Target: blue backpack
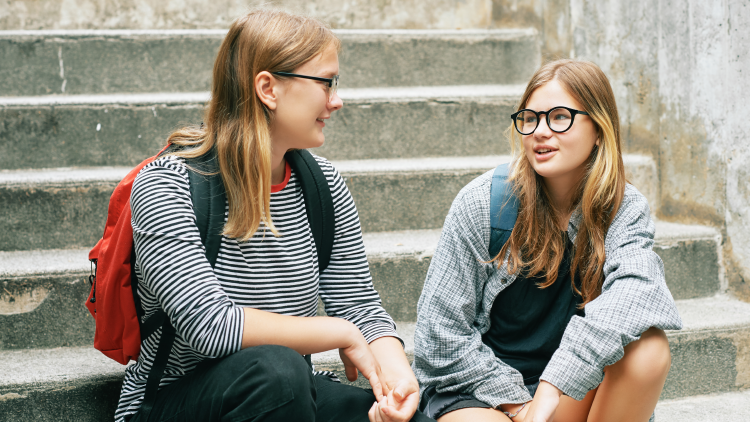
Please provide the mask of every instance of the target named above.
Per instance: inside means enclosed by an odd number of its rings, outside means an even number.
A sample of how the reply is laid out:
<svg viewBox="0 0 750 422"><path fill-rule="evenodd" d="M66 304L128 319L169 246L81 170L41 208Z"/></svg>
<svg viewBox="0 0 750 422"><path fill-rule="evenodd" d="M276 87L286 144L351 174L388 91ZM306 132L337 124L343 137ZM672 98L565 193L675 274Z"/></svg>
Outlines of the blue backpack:
<svg viewBox="0 0 750 422"><path fill-rule="evenodd" d="M506 163L498 166L495 170L492 178L491 189L490 209L491 235L489 247L489 254L492 259L497 255L508 240L515 224L517 217L519 204L518 199L513 193L512 185L508 182L508 178L510 171L510 164Z"/></svg>

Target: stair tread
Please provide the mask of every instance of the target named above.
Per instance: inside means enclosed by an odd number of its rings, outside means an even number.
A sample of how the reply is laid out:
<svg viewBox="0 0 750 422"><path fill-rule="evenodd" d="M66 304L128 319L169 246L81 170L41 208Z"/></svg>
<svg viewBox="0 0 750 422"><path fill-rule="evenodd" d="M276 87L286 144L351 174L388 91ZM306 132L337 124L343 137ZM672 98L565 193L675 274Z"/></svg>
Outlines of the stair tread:
<svg viewBox="0 0 750 422"><path fill-rule="evenodd" d="M342 88L337 91L338 95L345 101L391 101L470 98L474 99L499 98L516 101L523 93L525 85L455 85L449 86L378 87L366 88ZM74 105L78 106L176 104L205 103L210 99L210 91L196 92L127 93L30 96L0 96L0 107L30 107Z"/></svg>
<svg viewBox="0 0 750 422"><path fill-rule="evenodd" d="M403 158L351 160L335 160L331 162L341 174L348 174L394 172L421 172L438 171L490 169L500 164L512 160L510 155L485 155L483 156ZM100 167L71 167L40 169L26 169L0 170L0 186L4 185L9 186L34 184L89 182L106 182L119 181L134 167L128 166L102 166ZM636 154L624 154L623 157L626 167L640 165L643 161L643 156Z"/></svg>
<svg viewBox="0 0 750 422"><path fill-rule="evenodd" d="M662 422L703 422L709 419L730 422L742 422L750 420L750 389L743 391L695 396L677 399L665 400L660 401L656 407L656 420Z"/></svg>

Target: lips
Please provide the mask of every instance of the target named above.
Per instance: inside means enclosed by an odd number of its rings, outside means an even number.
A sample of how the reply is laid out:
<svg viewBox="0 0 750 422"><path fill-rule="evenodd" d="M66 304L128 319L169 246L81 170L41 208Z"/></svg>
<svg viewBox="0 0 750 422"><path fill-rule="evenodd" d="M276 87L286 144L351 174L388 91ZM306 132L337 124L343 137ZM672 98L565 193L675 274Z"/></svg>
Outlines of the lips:
<svg viewBox="0 0 750 422"><path fill-rule="evenodd" d="M537 161L544 161L553 157L559 149L546 145L538 145L533 148Z"/></svg>

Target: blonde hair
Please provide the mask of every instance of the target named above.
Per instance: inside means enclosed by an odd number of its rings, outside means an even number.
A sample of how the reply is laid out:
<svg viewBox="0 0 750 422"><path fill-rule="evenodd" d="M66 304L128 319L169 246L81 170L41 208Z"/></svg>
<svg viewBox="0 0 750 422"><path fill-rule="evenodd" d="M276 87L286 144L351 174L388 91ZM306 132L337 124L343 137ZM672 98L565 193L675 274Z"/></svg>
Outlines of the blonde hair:
<svg viewBox="0 0 750 422"><path fill-rule="evenodd" d="M567 237L559 228L560 217L569 213L579 206L582 216L575 243L575 253L570 266L573 289L583 297L583 305L599 296L604 279L603 270L606 257L604 243L607 231L622 201L626 182L622 157L619 118L614 95L607 77L597 65L591 62L565 59L551 62L541 67L532 77L520 101L518 110L524 109L534 90L556 79L582 107L593 121L600 141L592 150L584 177L576 188L571 208L566 210L555 209L541 177L536 173L523 152L522 138L511 125L509 129L515 164L510 178L519 201L518 219L509 239L495 259L499 268L509 250L509 270L512 274L522 268L527 269L529 277L542 273L546 279L539 287L545 288L553 284L558 275L558 269L563 258ZM580 290L575 284L579 271L581 275Z"/></svg>
<svg viewBox="0 0 750 422"><path fill-rule="evenodd" d="M252 237L262 222L277 236L270 214L271 172L271 146L270 129L274 114L257 97L254 85L255 76L261 72L290 72L320 54L332 44L339 51L340 42L329 28L319 20L270 9L256 9L233 22L221 45L214 65L211 98L206 110L203 127L185 127L171 134L167 142L177 145L191 147L174 154L187 158L200 157L215 148L221 177L226 191L229 209L227 222L223 231L223 235L245 241Z"/></svg>

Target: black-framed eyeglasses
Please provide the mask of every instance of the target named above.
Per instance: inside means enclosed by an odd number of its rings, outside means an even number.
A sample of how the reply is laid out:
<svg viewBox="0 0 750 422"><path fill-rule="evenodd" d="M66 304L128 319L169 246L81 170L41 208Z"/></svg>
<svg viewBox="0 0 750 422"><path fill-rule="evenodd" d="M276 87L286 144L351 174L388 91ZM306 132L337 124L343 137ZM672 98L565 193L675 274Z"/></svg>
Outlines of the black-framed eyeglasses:
<svg viewBox="0 0 750 422"><path fill-rule="evenodd" d="M590 115L586 112L562 106L558 106L546 111L536 111L529 109L523 109L511 115L516 130L523 135L529 135L533 133L538 126L540 118L543 113L546 117L546 122L551 131L558 133L563 133L570 129L577 114Z"/></svg>
<svg viewBox="0 0 750 422"><path fill-rule="evenodd" d="M292 77L308 79L323 82L327 84L328 90L328 101L332 100L335 93L337 92L339 80L339 75L336 75L331 78L325 78L306 75L297 74L286 72L272 72L272 74L280 76Z"/></svg>

